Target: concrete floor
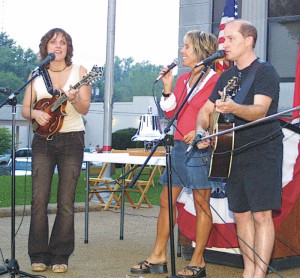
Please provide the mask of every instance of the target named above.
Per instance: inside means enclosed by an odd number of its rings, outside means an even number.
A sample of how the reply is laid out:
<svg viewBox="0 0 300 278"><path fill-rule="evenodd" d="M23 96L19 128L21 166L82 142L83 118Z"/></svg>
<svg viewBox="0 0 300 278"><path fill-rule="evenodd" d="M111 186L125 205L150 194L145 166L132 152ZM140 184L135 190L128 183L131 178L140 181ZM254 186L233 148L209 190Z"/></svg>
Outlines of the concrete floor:
<svg viewBox="0 0 300 278"><path fill-rule="evenodd" d="M44 277L67 277L78 278L89 277L116 278L141 277L138 275L131 275L129 270L132 265L146 258L152 249L155 238L157 217L159 211L159 207L155 207L151 209L141 209L137 210L127 207L125 209L124 239L120 241L120 211L91 211L89 214L89 226L88 243L84 243L85 235L84 213L82 203L77 206L77 212L75 216L76 232L76 243L75 250L69 261L69 269L67 273L63 274L53 274L50 269L43 273ZM28 208L25 208L25 217L16 216L16 228L17 234L15 248L15 258L19 265L21 271L31 273L30 262L27 253L27 242L30 218ZM9 210L0 209L0 235L1 239L0 244L1 252L4 259L12 260L11 237L11 218L6 214L9 214ZM242 269L239 268L207 263L207 277L222 278L229 278L242 277ZM277 274L273 273L268 276L273 278L277 277L292 278L300 277L300 265L297 269L282 271ZM187 264L187 261L182 257L177 257L175 251L175 268L177 272ZM159 278L172 277L171 265L169 256L168 268L170 273L161 275L155 274L144 275L145 278ZM53 224L54 214L49 214L49 222ZM22 206L18 211L17 215L23 212ZM11 277L8 273L1 277ZM96 204L91 206L91 210L95 209ZM0 265L4 266L4 262L0 261ZM175 240L177 240L177 235L175 231Z"/></svg>

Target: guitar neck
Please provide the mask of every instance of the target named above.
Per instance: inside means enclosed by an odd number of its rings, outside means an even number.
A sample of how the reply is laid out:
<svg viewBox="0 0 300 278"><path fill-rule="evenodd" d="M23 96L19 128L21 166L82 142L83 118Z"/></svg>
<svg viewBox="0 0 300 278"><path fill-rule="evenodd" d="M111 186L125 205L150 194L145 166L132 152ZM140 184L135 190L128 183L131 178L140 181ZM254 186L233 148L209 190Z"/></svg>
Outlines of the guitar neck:
<svg viewBox="0 0 300 278"><path fill-rule="evenodd" d="M103 67L98 67L94 66L90 73L83 78L82 80L75 84L72 88L73 89L77 92L75 93L78 94L78 90L80 87L81 86L85 84L89 84L92 80L103 75ZM52 113L54 111L61 106L64 102L68 100L68 98L66 94L64 92L53 104L51 108ZM70 93L70 90L69 91Z"/></svg>
<svg viewBox="0 0 300 278"><path fill-rule="evenodd" d="M221 100L223 103L226 99L226 91L227 93L226 86L223 90L223 92L221 96Z"/></svg>
<svg viewBox="0 0 300 278"><path fill-rule="evenodd" d="M66 101L68 100L68 98L66 94L62 94L53 104L53 106L51 108L51 112L55 111L58 108ZM79 92L77 91L80 86L81 86L82 82L79 82L77 83L72 87L76 92L76 94ZM71 90L67 91L70 92L70 91Z"/></svg>
<svg viewBox="0 0 300 278"><path fill-rule="evenodd" d="M63 104L68 98L66 94L62 94L53 104L53 106L51 108L51 112L53 112Z"/></svg>

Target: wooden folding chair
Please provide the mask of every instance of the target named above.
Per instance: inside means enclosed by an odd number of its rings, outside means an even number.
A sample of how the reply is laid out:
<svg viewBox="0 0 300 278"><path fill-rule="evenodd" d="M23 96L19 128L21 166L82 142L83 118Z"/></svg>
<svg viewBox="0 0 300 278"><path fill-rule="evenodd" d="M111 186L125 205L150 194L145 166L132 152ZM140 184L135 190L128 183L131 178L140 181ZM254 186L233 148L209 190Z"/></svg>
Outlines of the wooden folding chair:
<svg viewBox="0 0 300 278"><path fill-rule="evenodd" d="M124 179L128 181L128 178L131 177L132 173L130 173L127 179L124 177L121 179L119 179L115 180L115 184L113 189L111 191L110 197L108 198L107 205L111 203L114 200L118 201L117 202L114 207L115 208L119 208L121 204L121 199L122 185L123 187L125 183ZM129 194L124 189L124 205L126 205L135 206L134 202ZM131 164L127 164L123 166L124 168L121 174L120 173L120 177L122 177L124 171L124 175L125 173L130 171L132 165ZM126 204L125 202L125 198L128 202Z"/></svg>
<svg viewBox="0 0 300 278"><path fill-rule="evenodd" d="M133 171L125 181L125 194L124 194L127 200L129 200L129 203L125 203L125 205L132 206L133 208L137 208L137 209L142 207L151 208L153 207L147 195L147 193L150 187L153 183L154 177L157 171L159 166L153 166L155 167L148 168L147 171L151 170L150 171L150 174L148 179L144 180L138 179L135 183L132 188L127 187L130 185L134 177L134 175L136 171ZM137 202L135 203L134 204L133 199L131 193L136 194L138 193L140 196Z"/></svg>
<svg viewBox="0 0 300 278"><path fill-rule="evenodd" d="M115 193L114 191L118 190L119 186L117 184L115 185L113 180L105 178L103 178L103 176L109 164L110 163L104 163L97 177L94 178L92 177L89 178L89 188L90 186L89 195L89 199L90 201L93 197L95 195L99 201L101 206L103 207L103 210L107 210L110 208L115 208L120 205L120 200L118 196L113 193ZM106 202L101 195L101 193L110 193L109 197ZM112 200L116 200L116 204L112 206Z"/></svg>

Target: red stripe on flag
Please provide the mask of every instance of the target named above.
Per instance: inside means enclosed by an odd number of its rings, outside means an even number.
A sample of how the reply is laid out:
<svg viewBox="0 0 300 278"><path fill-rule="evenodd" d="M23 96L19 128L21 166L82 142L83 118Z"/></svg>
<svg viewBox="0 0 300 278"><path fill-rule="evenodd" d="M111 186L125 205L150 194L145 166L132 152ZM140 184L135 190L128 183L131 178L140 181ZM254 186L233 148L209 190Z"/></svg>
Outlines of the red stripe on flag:
<svg viewBox="0 0 300 278"><path fill-rule="evenodd" d="M220 31L224 30L226 26L226 24L222 23L224 24L221 24L219 30L220 28Z"/></svg>
<svg viewBox="0 0 300 278"><path fill-rule="evenodd" d="M294 97L293 107L296 107L300 105L300 44L299 42L298 52L298 56L296 66L295 82ZM295 118L299 117L300 116L300 112L299 110L292 112L292 117Z"/></svg>
<svg viewBox="0 0 300 278"><path fill-rule="evenodd" d="M219 40L219 44L224 43L225 42L225 38L224 37L220 37L222 38L219 38L218 42Z"/></svg>

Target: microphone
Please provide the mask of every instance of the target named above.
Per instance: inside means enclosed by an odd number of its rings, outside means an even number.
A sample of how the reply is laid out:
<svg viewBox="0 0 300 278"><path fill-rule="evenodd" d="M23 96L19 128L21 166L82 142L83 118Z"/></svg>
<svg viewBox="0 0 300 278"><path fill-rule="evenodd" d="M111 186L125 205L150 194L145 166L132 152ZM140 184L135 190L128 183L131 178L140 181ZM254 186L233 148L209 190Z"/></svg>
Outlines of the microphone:
<svg viewBox="0 0 300 278"><path fill-rule="evenodd" d="M171 70L176 66L179 64L179 60L177 59L178 58L174 59L172 63L169 65L168 64L168 69L162 74L158 76L154 83L158 82L162 77L163 77Z"/></svg>
<svg viewBox="0 0 300 278"><path fill-rule="evenodd" d="M206 136L206 131L202 130L200 130L196 135L194 139L190 145L188 147L186 151L186 154L190 152L201 139Z"/></svg>
<svg viewBox="0 0 300 278"><path fill-rule="evenodd" d="M212 55L208 57L202 61L195 65L197 66L193 67L196 68L200 66L209 64L214 61L214 60L223 58L225 56L225 52L222 50L220 50L218 51Z"/></svg>
<svg viewBox="0 0 300 278"><path fill-rule="evenodd" d="M48 63L51 61L53 61L55 58L55 54L53 53L49 53L43 61L33 70L34 72L42 68Z"/></svg>
<svg viewBox="0 0 300 278"><path fill-rule="evenodd" d="M0 93L2 93L7 95L11 93L11 90L7 88L0 87Z"/></svg>

